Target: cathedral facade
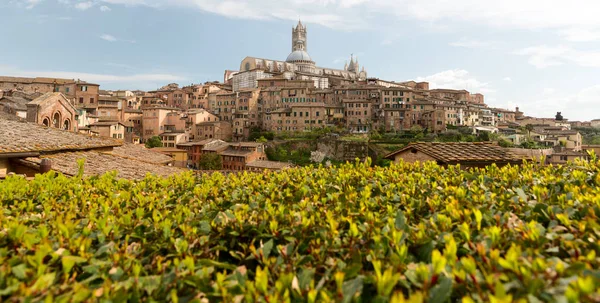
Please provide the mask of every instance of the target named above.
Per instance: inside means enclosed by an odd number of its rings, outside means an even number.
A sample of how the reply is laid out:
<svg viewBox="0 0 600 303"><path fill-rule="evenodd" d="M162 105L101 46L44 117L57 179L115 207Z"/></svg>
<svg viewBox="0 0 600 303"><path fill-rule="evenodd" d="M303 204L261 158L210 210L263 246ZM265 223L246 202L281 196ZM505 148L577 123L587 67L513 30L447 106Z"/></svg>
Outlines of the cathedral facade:
<svg viewBox="0 0 600 303"><path fill-rule="evenodd" d="M349 81L366 80L367 74L364 68L360 69L358 61L351 55L350 63L345 65L344 69L338 69L318 67L309 55L307 45L307 28L299 21L296 27L292 29L292 43L291 52L287 57L285 61L252 57L247 57L243 59L240 65L239 72L233 75L233 88L236 90L247 88L255 88L257 84L256 80L273 77L281 77L292 80L312 80L317 88L327 89L333 81Z"/></svg>

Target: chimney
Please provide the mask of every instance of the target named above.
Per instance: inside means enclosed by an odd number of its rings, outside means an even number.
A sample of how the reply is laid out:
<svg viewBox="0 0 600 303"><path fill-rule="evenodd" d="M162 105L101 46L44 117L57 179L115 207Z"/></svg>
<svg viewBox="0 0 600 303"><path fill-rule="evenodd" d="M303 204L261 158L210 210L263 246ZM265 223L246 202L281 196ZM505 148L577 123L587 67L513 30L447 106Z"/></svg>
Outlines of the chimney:
<svg viewBox="0 0 600 303"><path fill-rule="evenodd" d="M45 158L41 160L40 167L40 173L46 173L50 171L52 167L52 164L50 159Z"/></svg>

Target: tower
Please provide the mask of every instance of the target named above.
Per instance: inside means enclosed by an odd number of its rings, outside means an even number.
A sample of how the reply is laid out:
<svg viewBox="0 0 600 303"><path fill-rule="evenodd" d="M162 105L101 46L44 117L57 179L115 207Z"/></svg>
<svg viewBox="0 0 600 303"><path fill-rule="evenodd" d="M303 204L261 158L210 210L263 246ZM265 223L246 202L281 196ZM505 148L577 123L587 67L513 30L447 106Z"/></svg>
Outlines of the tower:
<svg viewBox="0 0 600 303"><path fill-rule="evenodd" d="M296 27L297 28L292 28L292 52L297 51L306 51L307 49L307 35L306 26L303 26L303 25L299 19L299 21Z"/></svg>

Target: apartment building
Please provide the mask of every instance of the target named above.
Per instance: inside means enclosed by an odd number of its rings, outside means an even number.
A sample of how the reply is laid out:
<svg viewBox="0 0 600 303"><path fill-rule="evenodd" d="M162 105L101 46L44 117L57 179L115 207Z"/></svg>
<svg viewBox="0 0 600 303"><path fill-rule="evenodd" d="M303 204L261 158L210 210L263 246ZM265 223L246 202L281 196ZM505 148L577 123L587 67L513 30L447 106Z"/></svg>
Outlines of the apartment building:
<svg viewBox="0 0 600 303"><path fill-rule="evenodd" d="M157 136L167 131L181 130L185 130L185 118L182 119L182 116L180 110L176 108L166 107L149 107L143 109L142 122L142 132L141 136L143 141L154 136Z"/></svg>

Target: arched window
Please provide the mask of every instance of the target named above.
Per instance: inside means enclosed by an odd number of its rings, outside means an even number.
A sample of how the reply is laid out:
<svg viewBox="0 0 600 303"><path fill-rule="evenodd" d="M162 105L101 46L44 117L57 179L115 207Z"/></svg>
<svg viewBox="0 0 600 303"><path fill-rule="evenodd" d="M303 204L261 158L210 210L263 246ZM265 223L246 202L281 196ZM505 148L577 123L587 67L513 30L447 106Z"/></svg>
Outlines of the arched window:
<svg viewBox="0 0 600 303"><path fill-rule="evenodd" d="M70 123L68 119L64 121L63 125L63 129L66 130L70 130Z"/></svg>
<svg viewBox="0 0 600 303"><path fill-rule="evenodd" d="M246 62L245 66L245 70L248 71L250 70L250 63L248 62Z"/></svg>
<svg viewBox="0 0 600 303"><path fill-rule="evenodd" d="M52 126L55 128L60 128L60 115L58 112L54 114L52 122Z"/></svg>
<svg viewBox="0 0 600 303"><path fill-rule="evenodd" d="M50 125L50 120L48 118L44 118L43 121L43 125L47 127L51 126Z"/></svg>

